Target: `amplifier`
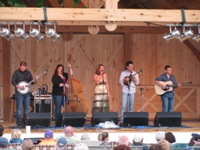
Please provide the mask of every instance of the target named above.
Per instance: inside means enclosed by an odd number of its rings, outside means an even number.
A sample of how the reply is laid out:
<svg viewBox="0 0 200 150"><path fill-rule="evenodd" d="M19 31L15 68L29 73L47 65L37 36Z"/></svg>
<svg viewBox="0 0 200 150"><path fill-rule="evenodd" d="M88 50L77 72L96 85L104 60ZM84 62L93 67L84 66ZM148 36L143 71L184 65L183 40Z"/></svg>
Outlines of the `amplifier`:
<svg viewBox="0 0 200 150"><path fill-rule="evenodd" d="M51 113L52 116L52 95L35 95L34 98L34 112L37 113Z"/></svg>

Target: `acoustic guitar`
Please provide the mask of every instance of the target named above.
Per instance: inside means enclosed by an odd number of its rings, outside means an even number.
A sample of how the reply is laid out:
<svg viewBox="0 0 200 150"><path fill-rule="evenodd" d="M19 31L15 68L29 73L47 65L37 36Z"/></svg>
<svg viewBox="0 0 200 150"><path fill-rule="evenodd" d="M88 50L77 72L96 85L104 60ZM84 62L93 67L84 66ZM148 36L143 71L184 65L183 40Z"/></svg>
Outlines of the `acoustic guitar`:
<svg viewBox="0 0 200 150"><path fill-rule="evenodd" d="M159 83L160 83L166 87L163 89L159 86L156 84L154 85L155 91L158 95L162 95L167 92L172 91L173 91L173 88L178 86L178 84L173 84L172 81L168 81L164 82L163 81L159 81ZM188 85L193 83L190 81L188 82L184 82L180 83L182 86L184 85Z"/></svg>
<svg viewBox="0 0 200 150"><path fill-rule="evenodd" d="M28 93L30 89L30 84L34 82L34 79L29 82L28 83L24 81L19 82L18 85L20 86L24 86L24 89L18 89L17 87L17 91L21 94L23 94L23 95ZM38 79L47 73L47 69L44 71L39 75L38 74Z"/></svg>

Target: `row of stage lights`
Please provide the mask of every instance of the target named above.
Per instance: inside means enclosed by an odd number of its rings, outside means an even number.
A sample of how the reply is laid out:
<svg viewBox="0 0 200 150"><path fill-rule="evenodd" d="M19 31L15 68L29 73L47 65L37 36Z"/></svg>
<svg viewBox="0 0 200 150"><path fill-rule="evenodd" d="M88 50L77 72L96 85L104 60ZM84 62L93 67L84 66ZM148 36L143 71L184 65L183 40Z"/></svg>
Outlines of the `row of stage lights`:
<svg viewBox="0 0 200 150"><path fill-rule="evenodd" d="M15 22L14 25L15 26L14 31L14 35L12 32L11 34L10 27L11 23L7 22L2 22L4 23L0 23L0 35L9 41L15 34L15 36L24 40L29 37L29 35L37 40L39 41L44 38L40 31L40 25L45 25L45 33L47 37L53 39L54 41L61 36L56 32L56 23L54 22L44 22L46 23L33 22L29 23L30 25L30 27L29 34L28 33L27 34L25 29L26 23L22 22ZM50 28L50 26L53 26L53 28ZM37 27L37 28L35 27L36 25Z"/></svg>
<svg viewBox="0 0 200 150"><path fill-rule="evenodd" d="M200 40L200 24L196 25L189 24L181 25L177 24L179 25L177 25L170 24L166 26L169 26L170 33L169 34L165 34L163 37L163 40L164 38L167 42L168 41L175 38L176 39L178 39L181 43L185 41L186 40L191 38L197 42L199 42ZM192 29L192 28L196 28L198 29L198 33L195 35L193 30ZM176 28L178 28L180 27L184 28L182 30L182 35L181 32Z"/></svg>

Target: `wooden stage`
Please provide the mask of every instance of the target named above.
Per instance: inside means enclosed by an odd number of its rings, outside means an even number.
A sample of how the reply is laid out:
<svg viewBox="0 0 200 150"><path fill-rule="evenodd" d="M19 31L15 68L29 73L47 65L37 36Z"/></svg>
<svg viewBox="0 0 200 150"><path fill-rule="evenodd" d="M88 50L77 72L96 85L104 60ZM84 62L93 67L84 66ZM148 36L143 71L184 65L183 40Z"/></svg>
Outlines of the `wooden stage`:
<svg viewBox="0 0 200 150"><path fill-rule="evenodd" d="M139 134L143 136L144 138L144 143L156 143L155 136L158 131L173 132L176 138L176 141L182 143L188 143L191 137L191 133L200 133L200 121L197 120L193 121L183 121L182 123L182 127L153 127L153 121L149 121L149 126L128 127L123 127L112 129L107 129L84 126L86 127L80 127L74 128L75 135L80 138L82 134L88 134L91 140L97 140L98 133L105 131L109 132L109 140L112 141L117 141L119 136L124 135L128 136L131 142L134 137L134 135ZM38 137L43 137L45 130L49 129L53 130L55 138L59 136L65 135L63 134L64 127L60 128L53 126L54 122L52 122L52 126L48 128L43 128L31 129L31 134L27 135L26 130L25 128L20 129L22 132L22 138L31 137L31 138ZM1 124L5 127L4 134L9 140L10 138L10 134L12 130L16 127L14 122L11 123L7 122L1 122Z"/></svg>

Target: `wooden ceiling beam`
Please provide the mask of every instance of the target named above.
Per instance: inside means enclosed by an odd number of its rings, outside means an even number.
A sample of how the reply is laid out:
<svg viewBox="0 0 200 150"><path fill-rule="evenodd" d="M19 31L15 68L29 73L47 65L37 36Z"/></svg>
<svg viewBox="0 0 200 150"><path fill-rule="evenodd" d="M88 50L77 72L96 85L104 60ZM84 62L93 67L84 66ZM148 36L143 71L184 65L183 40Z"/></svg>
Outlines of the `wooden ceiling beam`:
<svg viewBox="0 0 200 150"><path fill-rule="evenodd" d="M89 21L94 22L92 21L110 22L114 21L119 22L117 21L128 22L134 22L136 23L141 22L162 23L180 23L182 20L181 12L180 10L176 10L144 9L96 9L76 8L47 8L47 13L48 21L83 21L81 22ZM44 20L44 15L43 8L10 8L2 7L0 10L0 21L11 21L9 20L17 21L21 20L25 21L38 20ZM200 10L185 10L185 16L188 24L189 23L199 23L200 21Z"/></svg>
<svg viewBox="0 0 200 150"><path fill-rule="evenodd" d="M184 43L191 51L196 57L200 62L200 52L189 40L185 40L187 41L184 41Z"/></svg>

